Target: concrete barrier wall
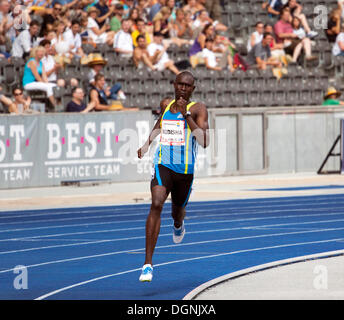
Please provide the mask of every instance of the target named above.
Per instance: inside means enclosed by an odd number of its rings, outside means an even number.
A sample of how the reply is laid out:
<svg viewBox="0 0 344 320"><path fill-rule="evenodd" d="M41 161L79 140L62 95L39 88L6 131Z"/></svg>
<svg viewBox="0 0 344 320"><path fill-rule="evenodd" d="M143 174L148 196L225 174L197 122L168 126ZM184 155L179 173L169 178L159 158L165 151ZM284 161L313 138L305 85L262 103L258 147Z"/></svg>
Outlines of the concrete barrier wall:
<svg viewBox="0 0 344 320"><path fill-rule="evenodd" d="M137 149L143 144L156 120L148 110L139 112L109 112L82 114L49 114L18 116L5 115L0 117L0 189L28 187L51 186L80 181L138 181L149 180L151 175L151 163L154 156L156 143L152 145L149 153L141 160L137 159ZM340 131L340 119L344 117L344 110L340 107L279 107L277 108L247 108L213 109L209 110L209 118L211 145L206 149L199 147L196 169L196 177L212 176L281 173L292 172L316 172ZM339 170L339 159L331 159L325 169Z"/></svg>

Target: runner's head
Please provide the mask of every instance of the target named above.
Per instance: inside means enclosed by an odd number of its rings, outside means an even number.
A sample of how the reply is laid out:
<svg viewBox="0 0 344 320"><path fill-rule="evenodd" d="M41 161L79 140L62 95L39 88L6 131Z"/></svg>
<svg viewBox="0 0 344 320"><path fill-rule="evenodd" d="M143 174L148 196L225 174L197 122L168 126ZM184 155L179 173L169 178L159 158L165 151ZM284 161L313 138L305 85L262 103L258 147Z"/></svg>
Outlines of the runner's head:
<svg viewBox="0 0 344 320"><path fill-rule="evenodd" d="M189 100L195 88L195 79L193 75L190 71L181 71L176 77L175 82L174 80L175 96L176 100L178 100L182 96L185 100Z"/></svg>

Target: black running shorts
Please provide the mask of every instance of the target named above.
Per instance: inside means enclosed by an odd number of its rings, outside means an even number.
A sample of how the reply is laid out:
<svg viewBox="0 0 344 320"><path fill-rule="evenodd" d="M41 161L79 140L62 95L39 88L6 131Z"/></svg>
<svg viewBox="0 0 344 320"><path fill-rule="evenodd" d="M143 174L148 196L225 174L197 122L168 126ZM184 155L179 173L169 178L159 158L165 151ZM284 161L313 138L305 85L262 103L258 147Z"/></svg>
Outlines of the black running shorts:
<svg viewBox="0 0 344 320"><path fill-rule="evenodd" d="M168 195L171 192L172 203L177 206L181 207L185 207L189 199L191 193L193 180L193 174L186 174L178 173L160 164L154 166L154 173L152 176L151 185L151 189L155 186L159 185L165 187Z"/></svg>

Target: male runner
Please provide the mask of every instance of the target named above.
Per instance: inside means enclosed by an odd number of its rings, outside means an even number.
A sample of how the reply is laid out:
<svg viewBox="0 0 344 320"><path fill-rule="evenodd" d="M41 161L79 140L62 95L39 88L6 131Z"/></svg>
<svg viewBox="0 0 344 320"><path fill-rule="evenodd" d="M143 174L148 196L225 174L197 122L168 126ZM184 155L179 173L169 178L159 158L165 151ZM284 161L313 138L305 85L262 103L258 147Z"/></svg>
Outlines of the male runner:
<svg viewBox="0 0 344 320"><path fill-rule="evenodd" d="M189 198L193 181L194 166L196 157L196 148L199 143L204 149L209 145L208 128L208 111L203 103L190 101L191 96L195 88L195 80L191 72L187 71L182 71L176 77L174 83L175 95L175 99L170 102L162 112L147 141L138 151L138 157L141 159L148 150L150 145L156 137L160 134L160 141L155 154L154 163L154 175L151 181L151 189L152 201L150 211L146 223L146 252L145 261L139 281L151 281L153 276L152 257L159 233L161 220L160 217L163 206L170 192L172 200L172 216L174 221L173 230L173 240L176 244L181 242L185 233L184 219L185 215L185 207Z"/></svg>

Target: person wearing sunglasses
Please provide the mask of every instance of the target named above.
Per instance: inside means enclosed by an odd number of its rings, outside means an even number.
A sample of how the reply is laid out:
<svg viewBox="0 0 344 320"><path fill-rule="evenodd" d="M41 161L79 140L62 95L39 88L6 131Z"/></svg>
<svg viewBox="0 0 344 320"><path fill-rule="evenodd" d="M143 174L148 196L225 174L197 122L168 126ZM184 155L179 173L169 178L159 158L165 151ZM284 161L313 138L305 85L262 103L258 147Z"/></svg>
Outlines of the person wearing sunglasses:
<svg viewBox="0 0 344 320"><path fill-rule="evenodd" d="M28 95L28 97L24 96L23 90L19 87L15 87L12 91L14 99L12 107L10 111L11 113L20 114L34 113L35 111L31 109L30 110L31 99Z"/></svg>

